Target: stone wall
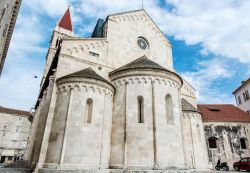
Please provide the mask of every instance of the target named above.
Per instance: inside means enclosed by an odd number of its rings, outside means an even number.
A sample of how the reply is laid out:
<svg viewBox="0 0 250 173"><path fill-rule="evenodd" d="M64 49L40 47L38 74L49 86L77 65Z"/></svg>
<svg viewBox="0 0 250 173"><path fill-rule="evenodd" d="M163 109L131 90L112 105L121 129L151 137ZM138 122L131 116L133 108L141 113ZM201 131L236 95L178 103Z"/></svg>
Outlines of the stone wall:
<svg viewBox="0 0 250 173"><path fill-rule="evenodd" d="M181 114L180 110L180 83L174 81L174 79L159 77L155 77L157 73L153 75L146 72L134 71L136 72L128 72L129 77L111 77L112 81L116 88L116 93L114 97L113 123L112 130L111 155L110 166L116 168L123 167L131 169L151 169L155 168L164 169L184 169L184 157L182 141L182 135L180 118ZM138 122L138 96L142 96L144 101L144 118L143 122ZM171 107L173 116L170 122L166 114L167 108L166 99L166 95L170 95L172 99L172 103Z"/></svg>
<svg viewBox="0 0 250 173"><path fill-rule="evenodd" d="M195 169L193 168L200 169L207 169L208 167L208 161L207 150L204 132L201 116L199 112L185 111L183 111L182 118L182 127L183 131L184 147L185 153L186 167L190 169Z"/></svg>
<svg viewBox="0 0 250 173"><path fill-rule="evenodd" d="M247 123L227 123L209 122L205 122L207 123L203 123L205 132L205 137L207 145L209 162L210 162L210 165L215 166L219 157L221 160L221 162L228 162L229 166L232 168L234 162L238 161L241 157L249 157L250 151L249 147L250 147L249 143L250 139L250 125ZM217 148L210 148L208 144L208 139L212 137L216 139ZM242 149L241 143L240 142L240 138L244 138L245 140L247 149Z"/></svg>
<svg viewBox="0 0 250 173"><path fill-rule="evenodd" d="M93 80L86 79L82 81L84 79L78 79L77 82L68 82L58 85L56 108L54 114L51 131L48 143L48 148L45 162L45 166L52 167L59 165L60 168L66 169L73 168L75 169L80 168L84 169L91 168L108 168L109 164L110 142L111 135L112 109L112 103L113 91L112 87L107 84ZM90 97L92 99L93 103L91 122L86 122L86 114L87 106L86 102Z"/></svg>
<svg viewBox="0 0 250 173"><path fill-rule="evenodd" d="M25 150L27 146L27 142L29 135L31 123L28 119L28 116L26 115L9 114L9 113L0 112L0 155L1 157L8 156L14 157L21 154L24 154Z"/></svg>

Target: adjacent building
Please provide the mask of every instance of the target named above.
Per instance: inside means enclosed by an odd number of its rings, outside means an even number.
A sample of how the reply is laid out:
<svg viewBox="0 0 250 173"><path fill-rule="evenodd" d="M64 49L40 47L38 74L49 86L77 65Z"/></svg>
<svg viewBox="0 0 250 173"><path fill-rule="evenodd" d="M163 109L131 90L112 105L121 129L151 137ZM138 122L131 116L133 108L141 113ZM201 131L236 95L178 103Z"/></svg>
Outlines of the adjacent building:
<svg viewBox="0 0 250 173"><path fill-rule="evenodd" d="M31 123L29 120L30 113L26 111L24 111L0 107L0 163L4 163L7 160L14 160L16 156L18 156L23 155L27 146L27 143L29 135Z"/></svg>
<svg viewBox="0 0 250 173"><path fill-rule="evenodd" d="M235 96L236 102L238 107L242 110L248 113L249 115L250 113L250 94L249 96L250 88L250 78L245 81L242 81L241 87L240 85L233 93Z"/></svg>
<svg viewBox="0 0 250 173"><path fill-rule="evenodd" d="M1 0L0 3L0 77L2 72L4 64L11 38L14 28L16 20L19 10L21 4L21 0Z"/></svg>
<svg viewBox="0 0 250 173"><path fill-rule="evenodd" d="M232 168L233 163L239 160L243 157L249 157L250 153L250 116L245 112L233 105L227 104L207 104L199 105L198 103L198 110L201 112L207 147L208 155L209 162L212 167L214 167L219 159L223 162L227 162L230 167Z"/></svg>

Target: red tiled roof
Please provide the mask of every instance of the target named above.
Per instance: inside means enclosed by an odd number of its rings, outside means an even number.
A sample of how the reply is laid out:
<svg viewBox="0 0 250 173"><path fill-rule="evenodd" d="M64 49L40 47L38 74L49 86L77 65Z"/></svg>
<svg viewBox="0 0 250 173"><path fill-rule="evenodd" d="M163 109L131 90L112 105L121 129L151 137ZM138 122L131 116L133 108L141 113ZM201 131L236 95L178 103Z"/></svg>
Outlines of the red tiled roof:
<svg viewBox="0 0 250 173"><path fill-rule="evenodd" d="M68 30L72 32L73 30L72 24L71 20L70 9L68 8L64 15L61 19L58 25L60 27Z"/></svg>
<svg viewBox="0 0 250 173"><path fill-rule="evenodd" d="M197 106L199 111L202 113L202 118L203 122L241 122L250 123L250 115L236 107L236 106L229 104L198 104Z"/></svg>
<svg viewBox="0 0 250 173"><path fill-rule="evenodd" d="M28 116L32 114L31 113L27 111L18 110L14 109L6 108L0 106L0 113L12 114L24 116Z"/></svg>

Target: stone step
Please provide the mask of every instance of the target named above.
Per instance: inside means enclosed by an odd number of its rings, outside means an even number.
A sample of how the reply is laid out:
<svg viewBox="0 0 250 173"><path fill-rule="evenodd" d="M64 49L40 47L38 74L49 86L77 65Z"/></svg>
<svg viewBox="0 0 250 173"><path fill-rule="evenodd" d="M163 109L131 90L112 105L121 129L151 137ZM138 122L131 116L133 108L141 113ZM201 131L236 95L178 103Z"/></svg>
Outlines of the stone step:
<svg viewBox="0 0 250 173"><path fill-rule="evenodd" d="M44 168L42 168L37 172L42 173L211 173L211 171L206 171L188 170L131 170L113 169L106 169L102 170L98 169L88 170L60 170Z"/></svg>
<svg viewBox="0 0 250 173"><path fill-rule="evenodd" d="M20 168L0 168L0 173L30 173L32 172L28 169Z"/></svg>

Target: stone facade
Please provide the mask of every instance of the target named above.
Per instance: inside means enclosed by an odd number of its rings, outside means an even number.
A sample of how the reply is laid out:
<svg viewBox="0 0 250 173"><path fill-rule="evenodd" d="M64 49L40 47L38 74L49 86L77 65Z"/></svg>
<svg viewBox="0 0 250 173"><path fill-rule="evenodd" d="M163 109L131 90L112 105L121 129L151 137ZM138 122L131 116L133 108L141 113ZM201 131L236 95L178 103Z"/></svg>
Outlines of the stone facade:
<svg viewBox="0 0 250 173"><path fill-rule="evenodd" d="M153 172L159 169L167 171L207 169L208 165L205 141L201 117L197 110L195 89L178 75L174 70L172 58L172 46L145 11L141 10L118 14L108 16L103 24L101 38L83 38L75 37L71 26L65 27L65 23L71 24L68 9L53 33L51 44L48 52L46 65L42 82L40 95L36 105L36 110L28 150L25 155L26 159L36 164L36 171L45 172L64 170L81 170L85 172L108 172L108 168L118 172L129 170L147 170ZM182 99L192 106L184 110L182 106Z"/></svg>
<svg viewBox="0 0 250 173"><path fill-rule="evenodd" d="M237 106L242 110L248 113L249 115L250 113L250 94L249 96L250 88L250 77L248 80L244 81L242 81L242 85L237 88L233 93L235 96Z"/></svg>
<svg viewBox="0 0 250 173"><path fill-rule="evenodd" d="M22 111L0 107L0 154L1 160L0 162L3 163L8 160L14 160L15 157L24 154L26 148L30 130L31 123L29 120L30 113L25 111Z"/></svg>
<svg viewBox="0 0 250 173"><path fill-rule="evenodd" d="M249 133L250 129L250 124L248 123L225 123L212 122L208 123L204 123L205 136L208 149L208 153L209 161L212 166L215 166L219 158L222 161L226 161L232 169L232 167L233 163L239 160L244 157L248 157L250 154L249 143L250 137ZM214 148L209 147L209 139L213 138L217 141L216 142L217 146ZM246 147L242 147L241 140L245 140Z"/></svg>
<svg viewBox="0 0 250 173"><path fill-rule="evenodd" d="M250 134L249 132L250 128L250 116L246 113L233 105L228 105L198 105L198 108L202 115L205 137L208 154L209 163L211 168L215 167L219 158L223 162L227 162L230 168L233 168L233 163L240 160L240 158L249 157L250 151L250 144L249 146Z"/></svg>
<svg viewBox="0 0 250 173"><path fill-rule="evenodd" d="M7 53L11 38L13 30L14 30L15 23L19 10L21 4L21 0L1 0L0 3L0 46L0 77L2 71L5 59L7 55Z"/></svg>

